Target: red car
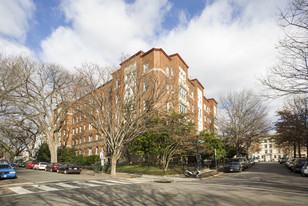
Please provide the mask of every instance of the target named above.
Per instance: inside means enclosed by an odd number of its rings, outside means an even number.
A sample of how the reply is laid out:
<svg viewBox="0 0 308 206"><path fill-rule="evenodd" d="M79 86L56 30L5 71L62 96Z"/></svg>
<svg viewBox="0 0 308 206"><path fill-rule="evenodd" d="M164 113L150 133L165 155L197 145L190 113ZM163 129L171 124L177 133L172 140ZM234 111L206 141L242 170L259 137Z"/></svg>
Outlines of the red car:
<svg viewBox="0 0 308 206"><path fill-rule="evenodd" d="M62 164L56 163L51 163L47 165L45 169L45 171L56 172L61 165Z"/></svg>
<svg viewBox="0 0 308 206"><path fill-rule="evenodd" d="M34 165L39 163L34 161L32 162L28 162L25 166L25 168L29 169L33 169Z"/></svg>

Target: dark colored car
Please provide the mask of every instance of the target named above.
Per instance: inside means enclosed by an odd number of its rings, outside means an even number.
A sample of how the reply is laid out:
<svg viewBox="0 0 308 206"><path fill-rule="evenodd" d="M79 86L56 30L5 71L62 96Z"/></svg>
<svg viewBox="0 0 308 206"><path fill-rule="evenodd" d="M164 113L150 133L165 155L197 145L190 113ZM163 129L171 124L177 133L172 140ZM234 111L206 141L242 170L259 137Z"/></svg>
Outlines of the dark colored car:
<svg viewBox="0 0 308 206"><path fill-rule="evenodd" d="M80 174L82 170L82 168L74 164L63 164L65 165L61 165L58 169L57 172L67 174Z"/></svg>
<svg viewBox="0 0 308 206"><path fill-rule="evenodd" d="M29 169L33 169L34 165L39 163L37 162L31 161L33 162L28 162L25 166L25 168Z"/></svg>
<svg viewBox="0 0 308 206"><path fill-rule="evenodd" d="M20 167L25 167L26 163L25 162L21 162L17 165Z"/></svg>
<svg viewBox="0 0 308 206"><path fill-rule="evenodd" d="M249 167L249 163L247 159L245 158L247 157L236 157L238 158L233 158L232 162L237 162L241 163L243 170L248 168Z"/></svg>
<svg viewBox="0 0 308 206"><path fill-rule="evenodd" d="M45 169L45 171L56 172L57 172L58 168L62 165L58 163L51 163L47 165Z"/></svg>
<svg viewBox="0 0 308 206"><path fill-rule="evenodd" d="M15 168L9 165L10 164L6 164L2 163L4 164L0 164L0 179L15 178L16 178L16 173Z"/></svg>
<svg viewBox="0 0 308 206"><path fill-rule="evenodd" d="M227 172L239 172L243 171L242 164L239 162L231 162L229 163L224 167L224 171Z"/></svg>
<svg viewBox="0 0 308 206"><path fill-rule="evenodd" d="M306 159L296 159L293 163L292 167L291 165L291 170L295 173L300 173L301 171L301 169L307 161Z"/></svg>

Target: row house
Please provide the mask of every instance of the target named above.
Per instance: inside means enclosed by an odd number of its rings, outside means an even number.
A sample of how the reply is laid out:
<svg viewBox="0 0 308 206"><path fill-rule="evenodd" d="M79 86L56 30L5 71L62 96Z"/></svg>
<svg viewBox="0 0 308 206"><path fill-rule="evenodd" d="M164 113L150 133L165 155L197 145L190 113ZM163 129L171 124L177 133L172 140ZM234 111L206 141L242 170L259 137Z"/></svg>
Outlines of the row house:
<svg viewBox="0 0 308 206"><path fill-rule="evenodd" d="M130 99L134 99L137 92L141 96L139 100L140 106L134 109L145 110L150 101L149 99L154 97L159 99L154 105L161 110L170 111L172 110L179 113L187 113L194 124L198 132L205 130L218 133L217 118L217 103L215 99L211 98L207 99L204 95L205 91L203 85L196 79L188 79L188 73L189 67L179 54L167 55L163 49L154 48L146 52L140 51L135 54L121 63L119 69L112 74L112 79L107 82L99 88L104 93L112 93L112 101L115 108L119 103ZM61 131L61 144L76 148L79 154L88 155L100 154L104 149L100 137L87 118L78 112L70 111L68 114ZM157 84L161 87L165 94L160 96L153 90L149 91L153 84ZM114 119L120 119L122 116L115 111Z"/></svg>

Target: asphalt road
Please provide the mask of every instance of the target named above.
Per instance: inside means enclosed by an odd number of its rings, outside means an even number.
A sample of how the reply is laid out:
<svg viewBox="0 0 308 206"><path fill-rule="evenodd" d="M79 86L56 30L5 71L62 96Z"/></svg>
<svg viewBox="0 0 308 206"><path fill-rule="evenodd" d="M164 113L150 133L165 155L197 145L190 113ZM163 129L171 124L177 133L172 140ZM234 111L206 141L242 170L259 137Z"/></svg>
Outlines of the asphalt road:
<svg viewBox="0 0 308 206"><path fill-rule="evenodd" d="M188 181L176 181L173 183L155 183L149 179L149 181L141 181L137 178L113 178L106 176L74 175L68 175L39 171L35 171L22 169L17 171L20 178L13 180L0 181L0 205L91 205L184 205L274 205L307 205L308 201L308 177L302 177L287 170L284 166L277 163L260 163L241 173L223 174L218 176L200 180Z"/></svg>

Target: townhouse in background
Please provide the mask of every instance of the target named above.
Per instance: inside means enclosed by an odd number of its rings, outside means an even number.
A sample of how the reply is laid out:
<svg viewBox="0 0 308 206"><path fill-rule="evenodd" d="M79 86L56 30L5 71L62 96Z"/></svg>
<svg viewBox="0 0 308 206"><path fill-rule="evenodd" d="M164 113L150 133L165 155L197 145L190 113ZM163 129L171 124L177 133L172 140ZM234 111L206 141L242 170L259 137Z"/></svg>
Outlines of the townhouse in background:
<svg viewBox="0 0 308 206"><path fill-rule="evenodd" d="M153 78L156 77L161 80L165 80L163 85L167 95L160 100L160 109L168 111L173 110L180 113L188 113L192 122L194 122L197 131L206 130L210 132L218 132L217 117L217 104L216 100L212 98L208 99L204 96L205 91L203 85L196 79L188 79L188 73L189 67L179 54L167 55L163 49L154 48L146 52L140 51L121 63L119 69L112 74L112 79L97 89L107 90L112 88L112 91L118 90L114 102L132 96L133 85L137 85L130 81L132 75L139 76L137 84L143 85L139 90L147 90L151 85ZM62 128L60 137L61 145L76 148L79 154L86 155L90 155L99 154L105 150L100 137L87 119L82 115L70 110ZM145 108L146 106L146 94L143 100Z"/></svg>

